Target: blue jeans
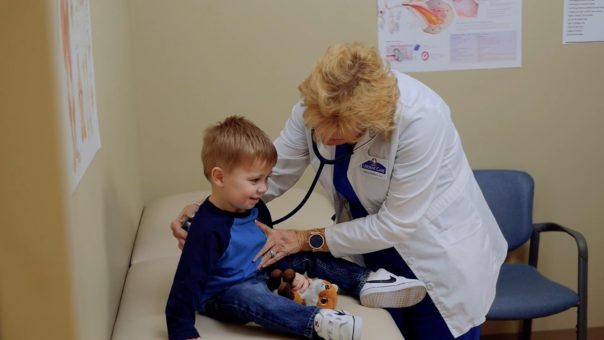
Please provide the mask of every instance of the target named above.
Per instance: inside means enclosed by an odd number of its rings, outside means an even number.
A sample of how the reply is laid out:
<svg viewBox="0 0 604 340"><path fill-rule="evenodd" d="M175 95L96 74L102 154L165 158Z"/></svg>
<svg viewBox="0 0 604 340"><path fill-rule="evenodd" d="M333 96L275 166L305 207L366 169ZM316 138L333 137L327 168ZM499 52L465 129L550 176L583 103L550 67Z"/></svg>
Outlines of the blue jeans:
<svg viewBox="0 0 604 340"><path fill-rule="evenodd" d="M427 340L437 339L442 340L454 339L438 310L429 296L427 295L419 304L405 308L388 308L386 309L391 315L405 339L412 340L418 339ZM379 268L383 268L394 274L409 278L418 279L394 248L390 248L385 250L364 254L365 263L369 269L377 270ZM471 329L466 333L457 338L464 340L480 340L480 325Z"/></svg>
<svg viewBox="0 0 604 340"><path fill-rule="evenodd" d="M301 305L291 300L271 292L267 286L268 274L264 271L259 271L255 276L228 288L206 302L201 313L221 321L242 324L254 322L263 327L277 332L293 334L309 338L314 338L314 318L318 311L318 307ZM276 267L283 269L291 268L300 273L306 273L310 277L316 277L324 279L336 284L351 295L358 296L360 290L365 283L369 274L368 270L348 261L337 259L327 253L309 253L305 252L292 255L280 260Z"/></svg>

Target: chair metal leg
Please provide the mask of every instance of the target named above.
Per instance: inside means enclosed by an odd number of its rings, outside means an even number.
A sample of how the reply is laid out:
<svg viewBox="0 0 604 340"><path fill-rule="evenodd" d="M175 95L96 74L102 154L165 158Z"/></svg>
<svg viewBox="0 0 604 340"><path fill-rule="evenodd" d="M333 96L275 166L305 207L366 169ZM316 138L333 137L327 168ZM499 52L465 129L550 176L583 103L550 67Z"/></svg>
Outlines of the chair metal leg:
<svg viewBox="0 0 604 340"><path fill-rule="evenodd" d="M587 312L586 307L584 304L580 304L577 309L577 340L587 340Z"/></svg>
<svg viewBox="0 0 604 340"><path fill-rule="evenodd" d="M525 319L524 321L523 319L521 338L523 340L530 340L531 336L532 324L532 319Z"/></svg>

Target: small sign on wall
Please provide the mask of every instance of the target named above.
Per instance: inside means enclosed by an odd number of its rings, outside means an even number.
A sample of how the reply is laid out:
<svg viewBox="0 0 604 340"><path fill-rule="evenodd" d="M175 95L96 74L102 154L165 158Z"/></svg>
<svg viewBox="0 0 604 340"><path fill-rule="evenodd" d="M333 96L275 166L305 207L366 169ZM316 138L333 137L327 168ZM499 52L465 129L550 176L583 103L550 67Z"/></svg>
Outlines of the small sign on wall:
<svg viewBox="0 0 604 340"><path fill-rule="evenodd" d="M564 0L563 43L600 42L604 42L604 0Z"/></svg>
<svg viewBox="0 0 604 340"><path fill-rule="evenodd" d="M66 116L68 139L71 143L67 143L69 148L68 157L69 182L71 190L75 189L101 146L97 111L95 85L94 68L91 37L91 25L89 0L60 0L60 25L62 54L67 88L65 88L67 108Z"/></svg>

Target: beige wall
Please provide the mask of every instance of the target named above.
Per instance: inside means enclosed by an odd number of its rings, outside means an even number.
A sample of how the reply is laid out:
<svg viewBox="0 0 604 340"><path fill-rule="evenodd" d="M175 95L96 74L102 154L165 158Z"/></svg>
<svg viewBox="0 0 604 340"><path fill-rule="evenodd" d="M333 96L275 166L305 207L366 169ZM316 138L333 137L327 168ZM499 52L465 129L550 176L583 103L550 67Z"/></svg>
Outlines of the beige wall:
<svg viewBox="0 0 604 340"><path fill-rule="evenodd" d="M0 239L0 338L109 339L142 204L162 195L206 187L198 160L200 135L205 127L231 113L245 114L276 137L298 95L295 87L307 73L316 57L333 42L357 40L376 45L375 1L363 0L299 1L163 0L91 0L97 98L102 147L75 192L66 191L60 120L65 113L62 76L57 74L57 1L12 0L3 2L0 8L0 88L0 223L3 233ZM561 45L561 4L551 6L548 0L524 1L524 67L516 69L423 73L414 75L440 93L450 105L469 157L474 168L519 168L531 172L537 181L535 216L537 221L554 220L583 231L590 245L590 326L604 326L604 295L598 285L604 278L599 263L604 255L597 245L604 241L599 216L604 200L604 181L600 175L604 162L600 129L604 124L600 79L604 77L604 48L603 44ZM573 286L575 258L559 256L574 251L571 244L558 237L545 237L540 266L547 275ZM574 311L535 322L535 329L573 328ZM515 328L509 323L488 326L487 332ZM44 315L31 327L31 313Z"/></svg>
<svg viewBox="0 0 604 340"><path fill-rule="evenodd" d="M52 36L52 20L49 16L49 6L45 3L23 0L3 2L0 8L0 161L0 225L2 229L0 240L0 338L10 340L41 338L75 340L70 275L70 260L68 248L67 208L64 189L64 180L59 127L57 123L58 105L55 91L54 67L51 56L54 42ZM33 314L44 315L34 322Z"/></svg>
<svg viewBox="0 0 604 340"><path fill-rule="evenodd" d="M197 189L207 185L199 167L200 135L207 126L230 114L245 114L261 126L273 137L277 136L298 96L296 87L310 69L316 56L330 44L339 41L356 39L372 43L375 38L375 24L371 17L375 5L373 1L218 1L183 0L168 2L157 0L131 0L132 16L136 102L141 128L143 188L146 200L170 193Z"/></svg>
<svg viewBox="0 0 604 340"><path fill-rule="evenodd" d="M131 73L132 68L129 12L128 3L120 0L90 0L97 103L102 146L76 190L70 195L71 215L71 231L78 331L78 339L95 340L110 339L133 244L143 204L138 159L138 125L133 108L133 88Z"/></svg>
<svg viewBox="0 0 604 340"><path fill-rule="evenodd" d="M355 40L377 45L375 11L375 1L362 0L262 1L213 0L209 1L182 0L168 2L160 0L131 0L131 12L136 108L140 124L141 163L144 197L147 201L163 195L205 187L199 161L200 135L205 127L229 114L245 114L276 138L298 96L296 86L307 73L316 57L329 45L336 42ZM604 272L596 270L604 253L597 245L604 241L600 215L604 200L604 180L600 174L604 164L601 128L604 124L604 106L601 100L601 81L604 77L604 44L561 45L562 3L551 4L549 0L524 0L523 39L523 67L514 69L444 72L413 74L442 95L450 105L470 160L474 168L514 168L528 171L537 179L535 221L559 221L583 232L591 244L589 326L604 326L604 295L597 283L604 281ZM540 266L549 276L573 286L575 281L574 261L572 245L556 237L545 237ZM535 329L573 328L574 310L558 316L535 321ZM494 325L492 331L516 325Z"/></svg>
<svg viewBox="0 0 604 340"><path fill-rule="evenodd" d="M0 196L2 235L0 239L1 282L0 299L0 338L8 340L29 339L110 339L132 246L143 203L138 170L138 144L136 116L133 111L131 71L129 11L127 3L119 0L91 0L91 10L97 103L102 146L75 191L68 191L63 157L66 127L62 125L66 115L65 78L62 67L58 1L15 0L1 3L0 11L0 145L2 165L0 172Z"/></svg>

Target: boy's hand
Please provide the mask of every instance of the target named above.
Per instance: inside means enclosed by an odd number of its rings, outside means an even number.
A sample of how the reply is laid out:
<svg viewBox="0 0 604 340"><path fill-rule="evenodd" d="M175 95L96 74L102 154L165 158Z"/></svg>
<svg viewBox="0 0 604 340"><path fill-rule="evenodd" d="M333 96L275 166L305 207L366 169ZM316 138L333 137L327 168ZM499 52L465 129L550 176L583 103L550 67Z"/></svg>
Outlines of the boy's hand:
<svg viewBox="0 0 604 340"><path fill-rule="evenodd" d="M292 289L297 292L301 294L309 287L311 280L312 279L308 278L301 274L296 272L295 275L294 279L292 283Z"/></svg>
<svg viewBox="0 0 604 340"><path fill-rule="evenodd" d="M193 218L199 207L199 204L193 203L184 207L183 209L177 218L171 222L170 228L171 228L173 236L177 239L178 243L178 247L182 250L184 246L185 239L187 238L188 233L181 227L184 222L187 218Z"/></svg>

